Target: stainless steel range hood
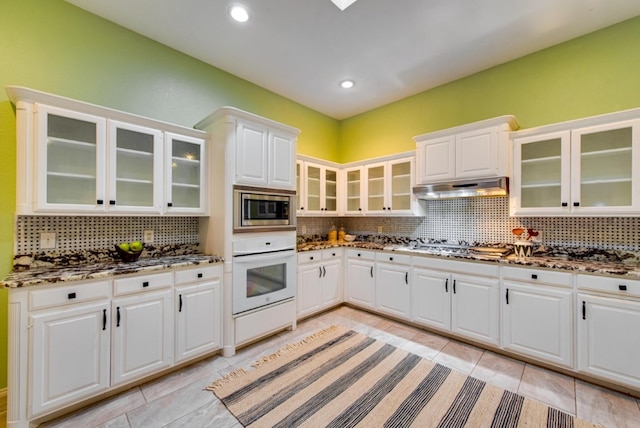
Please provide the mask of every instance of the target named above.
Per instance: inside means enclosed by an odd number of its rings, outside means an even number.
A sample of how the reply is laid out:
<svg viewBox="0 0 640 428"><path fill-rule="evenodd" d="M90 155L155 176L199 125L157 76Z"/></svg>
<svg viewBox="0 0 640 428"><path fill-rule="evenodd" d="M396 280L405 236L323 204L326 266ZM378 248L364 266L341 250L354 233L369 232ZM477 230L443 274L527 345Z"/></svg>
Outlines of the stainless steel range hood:
<svg viewBox="0 0 640 428"><path fill-rule="evenodd" d="M412 188L414 193L418 199L428 200L450 198L475 197L500 196L508 195L508 177L499 177L495 178L489 178L474 180L455 181L421 185Z"/></svg>

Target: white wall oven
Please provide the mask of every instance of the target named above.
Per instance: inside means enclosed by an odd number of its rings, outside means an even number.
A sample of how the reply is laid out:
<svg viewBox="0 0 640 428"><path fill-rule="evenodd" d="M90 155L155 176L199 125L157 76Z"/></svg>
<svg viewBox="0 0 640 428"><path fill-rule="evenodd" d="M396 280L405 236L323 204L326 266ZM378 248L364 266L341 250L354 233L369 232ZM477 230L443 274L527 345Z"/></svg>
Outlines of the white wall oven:
<svg viewBox="0 0 640 428"><path fill-rule="evenodd" d="M295 206L296 192L292 190L281 190L243 186L234 186L234 211L233 215L234 221L234 233L265 231L296 231Z"/></svg>
<svg viewBox="0 0 640 428"><path fill-rule="evenodd" d="M295 234L288 233L280 234L275 233L265 237L256 237L233 240L233 314L236 315L289 299L294 299L296 287L296 265Z"/></svg>

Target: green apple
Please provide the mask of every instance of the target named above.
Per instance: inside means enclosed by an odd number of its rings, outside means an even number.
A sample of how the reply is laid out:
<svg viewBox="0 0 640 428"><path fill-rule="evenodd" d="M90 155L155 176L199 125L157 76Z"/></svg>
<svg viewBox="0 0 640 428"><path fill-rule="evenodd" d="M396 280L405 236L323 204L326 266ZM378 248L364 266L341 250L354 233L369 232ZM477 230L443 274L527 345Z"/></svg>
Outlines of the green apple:
<svg viewBox="0 0 640 428"><path fill-rule="evenodd" d="M130 250L130 244L125 242L118 244L118 246L119 248L124 251L127 252Z"/></svg>
<svg viewBox="0 0 640 428"><path fill-rule="evenodd" d="M131 251L136 252L142 251L143 245L140 241L135 241L131 243L130 243L129 247Z"/></svg>

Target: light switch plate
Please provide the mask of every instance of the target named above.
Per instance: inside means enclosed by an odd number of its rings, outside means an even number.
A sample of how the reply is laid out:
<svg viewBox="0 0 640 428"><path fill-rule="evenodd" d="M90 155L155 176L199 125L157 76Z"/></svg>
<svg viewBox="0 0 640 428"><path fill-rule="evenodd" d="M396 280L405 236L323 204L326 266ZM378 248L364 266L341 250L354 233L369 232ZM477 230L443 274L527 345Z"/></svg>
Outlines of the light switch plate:
<svg viewBox="0 0 640 428"><path fill-rule="evenodd" d="M56 248L56 233L54 232L41 232L40 235L40 249L52 249Z"/></svg>
<svg viewBox="0 0 640 428"><path fill-rule="evenodd" d="M383 231L383 226L377 226L377 233L382 233Z"/></svg>
<svg viewBox="0 0 640 428"><path fill-rule="evenodd" d="M307 233L307 227L305 226L301 226L301 232L303 235Z"/></svg>
<svg viewBox="0 0 640 428"><path fill-rule="evenodd" d="M154 241L154 231L152 230L144 230L143 235L143 242L146 243L153 243Z"/></svg>

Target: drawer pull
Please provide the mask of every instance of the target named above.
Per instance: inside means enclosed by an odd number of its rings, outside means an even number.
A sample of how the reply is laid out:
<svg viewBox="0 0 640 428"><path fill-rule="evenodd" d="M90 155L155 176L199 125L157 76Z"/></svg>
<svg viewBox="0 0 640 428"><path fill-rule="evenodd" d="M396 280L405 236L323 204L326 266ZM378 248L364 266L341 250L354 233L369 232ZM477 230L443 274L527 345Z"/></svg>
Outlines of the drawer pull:
<svg viewBox="0 0 640 428"><path fill-rule="evenodd" d="M361 254L359 253L358 252L357 257L361 257Z"/></svg>
<svg viewBox="0 0 640 428"><path fill-rule="evenodd" d="M393 261L393 257L389 257L389 260L392 261Z"/></svg>
<svg viewBox="0 0 640 428"><path fill-rule="evenodd" d="M76 297L76 292L70 292L72 293L68 293L68 299L75 299Z"/></svg>
<svg viewBox="0 0 640 428"><path fill-rule="evenodd" d="M375 277L373 275L373 266L371 266L370 273L371 278Z"/></svg>
<svg viewBox="0 0 640 428"><path fill-rule="evenodd" d="M326 267L322 266L324 267L322 267L323 271L322 277L325 277L326 275Z"/></svg>
<svg viewBox="0 0 640 428"><path fill-rule="evenodd" d="M336 255L336 253L332 253L332 257L335 257Z"/></svg>
<svg viewBox="0 0 640 428"><path fill-rule="evenodd" d="M144 281L142 284L143 289L144 287L148 287L149 286L149 282L148 281Z"/></svg>
<svg viewBox="0 0 640 428"><path fill-rule="evenodd" d="M536 274L532 274L531 277L533 279L538 279L538 275Z"/></svg>
<svg viewBox="0 0 640 428"><path fill-rule="evenodd" d="M618 286L620 291L625 291L627 290L627 286L625 285L620 285Z"/></svg>
<svg viewBox="0 0 640 428"><path fill-rule="evenodd" d="M453 293L456 294L456 280L453 280Z"/></svg>
<svg viewBox="0 0 640 428"><path fill-rule="evenodd" d="M314 256L310 256L309 259L309 260L313 260L314 258Z"/></svg>
<svg viewBox="0 0 640 428"><path fill-rule="evenodd" d="M323 277L322 276L322 266L319 266L319 278Z"/></svg>
<svg viewBox="0 0 640 428"><path fill-rule="evenodd" d="M203 276L203 274L202 273L198 273L197 276L197 278L202 278Z"/></svg>
<svg viewBox="0 0 640 428"><path fill-rule="evenodd" d="M405 284L409 285L408 284L408 272L405 272Z"/></svg>

